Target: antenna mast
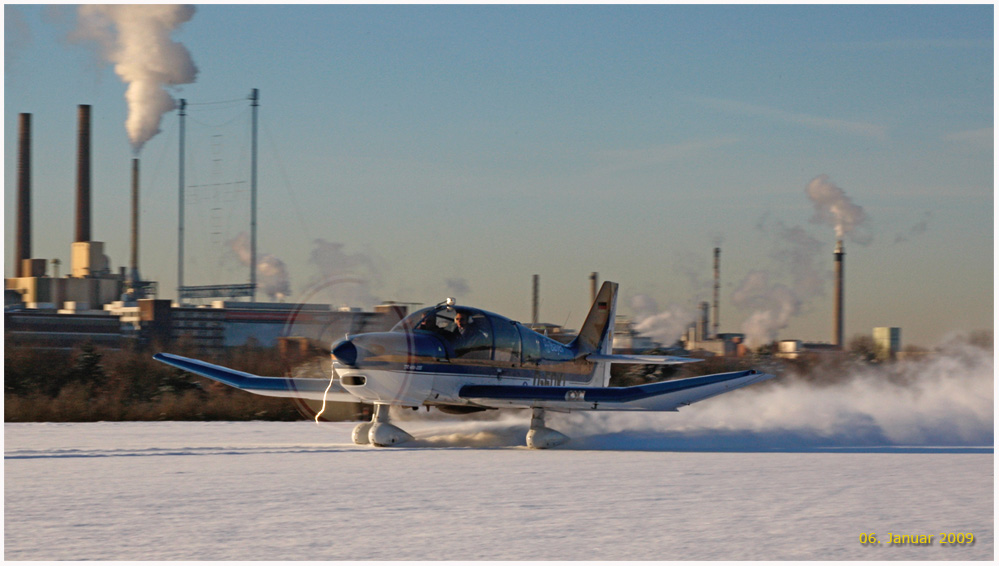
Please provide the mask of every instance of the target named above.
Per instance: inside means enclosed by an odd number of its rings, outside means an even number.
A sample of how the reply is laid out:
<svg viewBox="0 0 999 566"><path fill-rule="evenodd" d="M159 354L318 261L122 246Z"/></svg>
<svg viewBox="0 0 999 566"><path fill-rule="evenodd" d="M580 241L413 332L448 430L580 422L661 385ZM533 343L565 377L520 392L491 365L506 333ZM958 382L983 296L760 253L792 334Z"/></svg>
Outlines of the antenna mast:
<svg viewBox="0 0 999 566"><path fill-rule="evenodd" d="M259 102L259 89L253 88L251 94L252 117L251 162L251 246L250 269L251 302L255 302L256 284L257 242L257 131L257 121Z"/></svg>

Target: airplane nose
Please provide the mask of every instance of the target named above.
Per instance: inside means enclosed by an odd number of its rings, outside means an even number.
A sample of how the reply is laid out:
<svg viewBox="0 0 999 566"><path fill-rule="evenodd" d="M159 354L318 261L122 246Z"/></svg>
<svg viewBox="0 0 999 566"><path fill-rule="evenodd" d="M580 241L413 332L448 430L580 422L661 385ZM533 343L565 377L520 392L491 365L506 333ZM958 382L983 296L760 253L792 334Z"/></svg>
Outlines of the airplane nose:
<svg viewBox="0 0 999 566"><path fill-rule="evenodd" d="M338 361L348 366L352 366L356 363L358 354L356 346L349 340L343 340L332 349L332 355L336 357Z"/></svg>

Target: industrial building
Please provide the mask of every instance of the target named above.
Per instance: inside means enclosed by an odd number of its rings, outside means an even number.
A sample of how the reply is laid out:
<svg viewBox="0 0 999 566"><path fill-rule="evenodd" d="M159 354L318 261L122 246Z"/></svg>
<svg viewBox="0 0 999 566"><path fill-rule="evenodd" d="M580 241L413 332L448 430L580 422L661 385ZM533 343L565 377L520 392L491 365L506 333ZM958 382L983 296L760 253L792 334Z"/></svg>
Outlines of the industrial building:
<svg viewBox="0 0 999 566"><path fill-rule="evenodd" d="M79 105L78 116L75 219L75 238L71 245L71 262L67 275L59 276L59 261L31 257L31 114L19 114L16 239L14 263L15 277L5 279L5 336L10 344L31 344L38 347L68 348L85 341L111 348L158 343L165 346L181 340L200 348L215 349L254 344L265 347L286 346L288 337L298 337L327 347L345 334L388 329L407 314L405 305L385 304L370 312L332 310L329 305L243 302L216 300L201 306L183 304L184 298L199 298L255 296L254 269L250 269L251 285L183 286L182 259L178 271L178 292L181 303L157 298L157 282L143 281L139 275L138 254L139 160L132 159L132 218L130 266L113 270L102 243L91 238L90 105ZM694 357L746 355L745 334L720 332L720 247L713 250L713 303L700 303L700 320L692 322L679 344ZM793 358L805 353L830 353L844 350L844 248L841 239L834 250L833 344L806 343L799 340L780 341L778 356ZM634 353L665 346L637 333L629 320L621 316L615 321L614 346L616 351ZM565 343L574 337L573 331L538 321L539 275L533 277L532 328ZM879 360L896 359L900 349L900 329L887 327L874 330ZM596 272L590 274L591 294L595 297L598 280ZM183 254L183 211L181 207L179 254ZM255 88L252 97L255 121L258 95ZM181 101L181 129L183 133L184 101ZM183 164L180 175L183 196Z"/></svg>
<svg viewBox="0 0 999 566"><path fill-rule="evenodd" d="M194 306L156 298L157 284L139 278L138 251L139 160L132 160L132 218L130 267L113 271L102 242L91 239L91 109L89 105L78 106L75 223L75 238L71 248L71 263L68 275L59 277L59 261L31 258L31 114L19 115L15 277L5 279L5 341L11 345L29 345L36 348L71 348L85 342L114 349L130 345L158 344L168 346L182 340L191 345L209 350L253 344L265 347L278 346L283 338L294 336L329 346L345 333L386 330L407 314L405 305L385 304L370 312L332 310L329 305L214 301L210 305Z"/></svg>
<svg viewBox="0 0 999 566"><path fill-rule="evenodd" d="M800 340L782 340L778 342L778 349L775 355L780 358L789 359L797 359L809 355L842 355L842 349L835 344L825 343L804 342Z"/></svg>
<svg viewBox="0 0 999 566"><path fill-rule="evenodd" d="M873 329L872 336L875 344L877 359L880 361L891 361L896 359L901 349L901 329L897 327L877 327Z"/></svg>
<svg viewBox="0 0 999 566"><path fill-rule="evenodd" d="M91 223L91 110L89 105L79 105L78 111L75 228L75 237L71 247L71 264L68 276L60 277L57 271L59 266L58 260L51 261L54 272L50 277L47 271L49 261L31 257L31 114L21 114L19 118L19 143L18 162L16 240L14 264L16 277L5 279L5 289L20 293L19 302L32 309L62 309L75 312L100 311L102 305L121 299L123 294L140 295L147 292L155 293L155 283L138 281L137 248L137 163L133 163L133 213L132 262L131 271L122 266L118 273L112 272L110 260L104 253L104 243L92 240ZM5 297L5 305L13 300Z"/></svg>

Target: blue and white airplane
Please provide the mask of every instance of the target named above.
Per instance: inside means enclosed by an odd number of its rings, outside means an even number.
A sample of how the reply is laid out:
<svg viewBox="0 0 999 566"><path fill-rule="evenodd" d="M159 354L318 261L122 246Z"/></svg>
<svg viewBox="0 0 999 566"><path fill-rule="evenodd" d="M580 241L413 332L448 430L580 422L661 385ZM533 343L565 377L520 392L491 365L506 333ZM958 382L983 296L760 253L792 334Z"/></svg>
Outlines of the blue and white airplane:
<svg viewBox="0 0 999 566"><path fill-rule="evenodd" d="M604 282L576 338L566 345L536 332L515 321L482 310L457 305L454 299L413 312L388 331L350 335L332 347L333 375L329 378L263 377L172 354L157 353L154 359L255 394L319 400L359 402L374 405L372 421L359 424L353 431L353 442L388 447L414 439L389 421L389 406L434 407L446 413L463 414L501 408L532 409L532 417L526 441L529 448L550 448L566 442L569 437L545 426L545 411L675 411L682 406L775 377L752 370L716 374L627 387L608 387L611 364L675 364L701 361L678 356L614 355L612 345L618 284Z"/></svg>

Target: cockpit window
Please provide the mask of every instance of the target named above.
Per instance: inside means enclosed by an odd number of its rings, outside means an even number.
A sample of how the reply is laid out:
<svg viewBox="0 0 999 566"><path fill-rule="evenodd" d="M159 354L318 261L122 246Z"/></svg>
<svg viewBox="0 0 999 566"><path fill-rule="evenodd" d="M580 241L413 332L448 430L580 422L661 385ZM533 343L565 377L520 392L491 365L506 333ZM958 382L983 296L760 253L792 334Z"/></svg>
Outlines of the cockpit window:
<svg viewBox="0 0 999 566"><path fill-rule="evenodd" d="M455 312L453 329L449 336L451 348L457 358L465 359L488 360L492 359L493 341L493 335L492 326L488 317L482 312L469 309L462 309L458 308Z"/></svg>
<svg viewBox="0 0 999 566"><path fill-rule="evenodd" d="M515 323L502 317L483 311L469 307L439 305L415 311L395 325L391 331L408 332L425 332L433 334L444 343L450 358L472 360L493 360L516 363L520 363L521 341Z"/></svg>
<svg viewBox="0 0 999 566"><path fill-rule="evenodd" d="M427 316L434 311L433 306L415 311L404 318L395 325L390 331L408 331L417 329Z"/></svg>

